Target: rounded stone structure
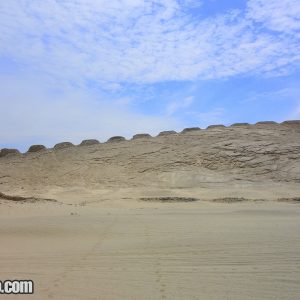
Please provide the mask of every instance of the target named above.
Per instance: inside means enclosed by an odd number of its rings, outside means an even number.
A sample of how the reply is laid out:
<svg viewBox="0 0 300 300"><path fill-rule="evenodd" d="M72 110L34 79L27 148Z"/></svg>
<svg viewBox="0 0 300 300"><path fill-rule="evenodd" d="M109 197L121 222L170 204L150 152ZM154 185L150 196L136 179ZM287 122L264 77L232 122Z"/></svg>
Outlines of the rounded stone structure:
<svg viewBox="0 0 300 300"><path fill-rule="evenodd" d="M274 121L260 121L255 124L256 125L278 125L278 123Z"/></svg>
<svg viewBox="0 0 300 300"><path fill-rule="evenodd" d="M169 131L163 131L158 134L158 136L165 136L177 134L177 132L173 130Z"/></svg>
<svg viewBox="0 0 300 300"><path fill-rule="evenodd" d="M226 128L226 126L222 124L218 124L214 125L210 125L205 129L211 129L218 128L222 129L220 128Z"/></svg>
<svg viewBox="0 0 300 300"><path fill-rule="evenodd" d="M300 125L300 120L287 120L281 123L283 125Z"/></svg>
<svg viewBox="0 0 300 300"><path fill-rule="evenodd" d="M106 141L109 142L115 142L126 141L126 139L122 136L114 136L110 138Z"/></svg>
<svg viewBox="0 0 300 300"><path fill-rule="evenodd" d="M141 133L143 134L135 134L132 138L132 140L146 138L151 138L152 136L151 135L146 133Z"/></svg>
<svg viewBox="0 0 300 300"><path fill-rule="evenodd" d="M75 145L70 142L62 142L57 144L56 144L53 149L57 150L62 149L68 148L71 147L75 147L73 146Z"/></svg>
<svg viewBox="0 0 300 300"><path fill-rule="evenodd" d="M195 131L199 131L202 130L198 127L192 127L188 128L184 128L181 132L182 134Z"/></svg>
<svg viewBox="0 0 300 300"><path fill-rule="evenodd" d="M244 126L248 126L251 124L247 123L234 123L230 126L233 127Z"/></svg>
<svg viewBox="0 0 300 300"><path fill-rule="evenodd" d="M99 144L101 143L97 140L95 139L86 139L88 140L83 140L80 144L79 146L89 146Z"/></svg>
<svg viewBox="0 0 300 300"><path fill-rule="evenodd" d="M5 157L3 156L11 155L20 154L19 150L15 149L12 149L4 148L0 150L0 157Z"/></svg>
<svg viewBox="0 0 300 300"><path fill-rule="evenodd" d="M30 146L27 152L28 153L32 153L41 151L46 149L47 148L43 145L33 145L31 146Z"/></svg>

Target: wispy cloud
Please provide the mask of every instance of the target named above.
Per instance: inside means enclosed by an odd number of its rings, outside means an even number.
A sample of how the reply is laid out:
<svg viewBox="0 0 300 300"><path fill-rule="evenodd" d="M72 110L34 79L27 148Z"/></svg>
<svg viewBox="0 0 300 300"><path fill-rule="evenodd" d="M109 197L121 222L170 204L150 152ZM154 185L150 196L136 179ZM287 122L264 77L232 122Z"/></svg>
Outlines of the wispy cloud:
<svg viewBox="0 0 300 300"><path fill-rule="evenodd" d="M27 80L4 79L0 77L2 83L1 96L5 101L1 102L1 122L5 129L0 131L0 138L2 146L14 146L18 147L22 150L26 150L29 145L36 143L43 143L51 148L56 142L66 141L70 141L74 143L78 143L82 140L88 138L96 138L104 141L108 138L115 135L122 135L128 138L139 132L145 132L155 135L161 130L182 128L183 124L170 116L163 116L149 115L132 111L120 102L126 102L128 99L116 99L113 101L105 98L105 95L98 95L85 90L75 89L66 90L62 93L56 94L56 91L49 92L49 87L44 85L44 83L35 78L34 86L31 79Z"/></svg>
<svg viewBox="0 0 300 300"><path fill-rule="evenodd" d="M194 0L59 0L32 1L28 0L0 1L0 84L1 121L6 127L0 134L1 145L18 143L24 145L34 142L43 142L49 146L56 142L67 139L77 142L84 138L93 137L104 139L115 134L131 135L139 131L154 133L164 129L179 129L193 122L205 127L210 123L227 122L226 115L227 111L223 104L217 101L211 105L201 104L201 92L174 88L181 87L187 82L196 86L201 81L236 78L244 75L264 78L291 74L299 68L300 54L300 43L299 0L248 0L240 1L245 4L235 9L227 9L213 15L201 13L207 3ZM149 104L155 97L157 101L151 109ZM139 111L137 102L146 104ZM169 88L160 87L167 83ZM299 115L296 108L294 115ZM172 94L174 100L170 102Z"/></svg>
<svg viewBox="0 0 300 300"><path fill-rule="evenodd" d="M300 21L300 7L299 0L272 1L258 0L250 0L248 3L248 18L261 23L266 27L274 31L287 33L293 35L298 34L299 39Z"/></svg>
<svg viewBox="0 0 300 300"><path fill-rule="evenodd" d="M184 10L196 1L162 0L124 0L98 1L86 0L62 1L46 0L42 1L12 0L0 2L1 21L0 55L8 55L23 64L24 68L33 68L51 76L62 82L85 85L87 81L92 80L105 87L126 82L152 83L167 80L188 80L227 77L251 72L259 74L268 73L279 74L300 60L299 36L295 33L299 28L298 10L297 0L280 1L275 0L271 2L259 0L249 0L246 11L235 10L213 18L207 17L203 19L197 18ZM275 32L263 30L267 28Z"/></svg>

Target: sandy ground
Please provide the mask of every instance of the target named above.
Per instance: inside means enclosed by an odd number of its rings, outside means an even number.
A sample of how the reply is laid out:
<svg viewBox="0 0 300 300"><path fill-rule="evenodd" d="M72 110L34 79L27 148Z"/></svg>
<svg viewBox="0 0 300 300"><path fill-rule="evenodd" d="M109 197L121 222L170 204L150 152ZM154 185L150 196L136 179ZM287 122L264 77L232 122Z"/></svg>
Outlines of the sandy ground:
<svg viewBox="0 0 300 300"><path fill-rule="evenodd" d="M85 205L71 205L47 202L39 203L17 203L1 200L0 207L0 279L32 279L35 283L35 294L31 296L0 296L9 299L173 299L299 299L300 295L300 205L272 201L235 203L231 204L202 201L187 203L149 203L127 199Z"/></svg>
<svg viewBox="0 0 300 300"><path fill-rule="evenodd" d="M0 157L0 280L30 279L35 281L35 294L31 296L0 296L7 299L120 299L124 300L163 299L237 300L260 299L300 299L300 123L296 121L290 123L238 126L192 131L168 135L86 146L74 146L62 149L52 148L33 153L13 154ZM148 202L154 199L170 199L197 198L195 202L174 203ZM226 197L249 200L236 203L220 203L212 200ZM277 202L281 198L288 198L290 202Z"/></svg>

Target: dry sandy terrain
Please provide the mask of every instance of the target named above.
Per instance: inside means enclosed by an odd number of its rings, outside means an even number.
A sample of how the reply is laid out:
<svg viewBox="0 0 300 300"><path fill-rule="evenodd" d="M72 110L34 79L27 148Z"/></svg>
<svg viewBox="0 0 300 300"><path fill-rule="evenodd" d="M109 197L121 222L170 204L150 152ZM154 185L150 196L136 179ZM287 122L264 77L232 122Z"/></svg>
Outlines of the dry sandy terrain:
<svg viewBox="0 0 300 300"><path fill-rule="evenodd" d="M29 278L35 281L35 296L14 296L18 299L221 299L299 299L300 289L300 204L272 202L274 201L235 203L231 204L206 202L172 203L149 203L124 200L108 204L99 204L79 206L50 203L11 204L2 200L1 207L0 232L1 236L0 259L0 278ZM6 298L15 299L11 295Z"/></svg>
<svg viewBox="0 0 300 300"><path fill-rule="evenodd" d="M300 299L300 127L298 122L290 124L269 124L209 129L128 141L111 142L94 145L42 150L38 152L12 155L0 157L0 280L11 279L32 279L35 283L35 294L31 296L5 296L10 299L204 299Z"/></svg>

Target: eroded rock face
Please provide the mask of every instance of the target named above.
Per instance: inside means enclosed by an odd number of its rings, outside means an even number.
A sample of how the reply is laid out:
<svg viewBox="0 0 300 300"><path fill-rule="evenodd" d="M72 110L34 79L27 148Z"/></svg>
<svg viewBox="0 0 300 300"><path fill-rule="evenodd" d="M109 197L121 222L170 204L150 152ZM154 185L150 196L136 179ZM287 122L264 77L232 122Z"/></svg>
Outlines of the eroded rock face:
<svg viewBox="0 0 300 300"><path fill-rule="evenodd" d="M135 134L132 138L133 140L138 139L147 138L151 138L151 135L149 134L143 133L141 134Z"/></svg>
<svg viewBox="0 0 300 300"><path fill-rule="evenodd" d="M43 145L34 145L30 146L27 152L30 153L38 152L46 149L47 148Z"/></svg>
<svg viewBox="0 0 300 300"><path fill-rule="evenodd" d="M109 138L107 142L115 142L126 141L126 139L124 137L120 136L114 136L110 138Z"/></svg>
<svg viewBox="0 0 300 300"><path fill-rule="evenodd" d="M0 183L3 191L8 191L13 187L20 186L31 189L34 181L43 192L47 186L52 187L59 185L66 187L72 187L80 185L88 189L94 189L128 187L145 187L149 186L167 188L196 188L207 183L212 190L217 186L222 184L230 189L232 183L242 183L242 187L252 182L258 182L263 188L265 183L293 184L300 185L300 131L297 122L269 126L230 127L223 130L199 130L189 134L176 134L168 132L163 138L153 138L137 142L129 141L117 144L107 143L103 144L102 150L86 147L77 147L73 150L67 149L54 156L52 151L45 151L45 155L37 155L33 160L31 155L10 156L8 164L5 157L0 159ZM112 137L110 141L125 141L124 137ZM18 150L10 150L6 152L3 148L1 155L8 153L18 153ZM61 146L73 146L70 142Z"/></svg>
<svg viewBox="0 0 300 300"><path fill-rule="evenodd" d="M225 128L227 127L221 124L217 124L215 125L210 125L205 129L214 129L214 128L218 129L219 128L220 129Z"/></svg>
<svg viewBox="0 0 300 300"><path fill-rule="evenodd" d="M163 131L158 134L158 136L166 136L170 135L177 134L177 132L172 130L170 131Z"/></svg>
<svg viewBox="0 0 300 300"><path fill-rule="evenodd" d="M19 150L15 149L12 149L5 148L1 149L0 153L0 157L3 157L9 155L20 154Z"/></svg>
<svg viewBox="0 0 300 300"><path fill-rule="evenodd" d="M202 130L198 127L193 127L189 128L186 128L181 131L182 134L190 132L192 132Z"/></svg>
<svg viewBox="0 0 300 300"><path fill-rule="evenodd" d="M83 140L80 144L79 146L88 146L100 144L100 142L98 140L94 139L86 139L88 140Z"/></svg>
<svg viewBox="0 0 300 300"><path fill-rule="evenodd" d="M55 150L63 149L71 147L75 147L73 146L75 145L70 142L63 142L56 144L54 147Z"/></svg>

